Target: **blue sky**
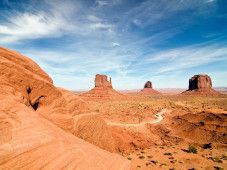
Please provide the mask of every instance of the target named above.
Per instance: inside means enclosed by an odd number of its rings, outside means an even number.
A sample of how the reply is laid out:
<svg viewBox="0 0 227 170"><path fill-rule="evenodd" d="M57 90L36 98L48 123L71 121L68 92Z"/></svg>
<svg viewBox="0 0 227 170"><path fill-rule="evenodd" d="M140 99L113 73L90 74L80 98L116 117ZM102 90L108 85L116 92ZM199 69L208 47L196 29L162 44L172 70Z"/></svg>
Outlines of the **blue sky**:
<svg viewBox="0 0 227 170"><path fill-rule="evenodd" d="M116 89L138 89L143 87L145 81L151 80L155 88L188 88L188 79L195 74L201 73L205 73L211 76L213 81L214 86L227 86L227 0L149 0L145 1L139 0L32 0L0 0L0 45L9 48L16 50L34 60L51 76L54 81L55 85L74 90L89 89L93 87L94 76L99 73L108 75L112 77L113 85Z"/></svg>

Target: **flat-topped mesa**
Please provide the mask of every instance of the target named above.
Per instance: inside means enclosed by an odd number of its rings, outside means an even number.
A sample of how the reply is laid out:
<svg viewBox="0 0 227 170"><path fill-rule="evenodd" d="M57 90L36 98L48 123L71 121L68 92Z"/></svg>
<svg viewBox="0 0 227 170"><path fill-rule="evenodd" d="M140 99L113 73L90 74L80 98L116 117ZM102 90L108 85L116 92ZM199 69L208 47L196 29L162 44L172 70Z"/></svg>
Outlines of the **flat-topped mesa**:
<svg viewBox="0 0 227 170"><path fill-rule="evenodd" d="M189 89L187 90L203 89L211 89L212 87L212 83L211 78L207 75L194 75L193 77L189 79Z"/></svg>
<svg viewBox="0 0 227 170"><path fill-rule="evenodd" d="M95 87L89 91L84 93L79 96L84 97L92 99L114 99L124 98L124 95L120 93L113 89L112 84L111 77L108 81L108 77L105 75L97 74L95 77Z"/></svg>
<svg viewBox="0 0 227 170"><path fill-rule="evenodd" d="M95 78L95 87L108 87L112 88L112 85L111 78L110 78L109 82L107 77L108 76L104 75L97 74Z"/></svg>
<svg viewBox="0 0 227 170"><path fill-rule="evenodd" d="M208 95L212 94L212 95L216 94L220 94L212 88L212 81L210 77L211 76L209 76L205 74L197 74L199 75L195 75L189 79L189 86L188 90L184 91L183 94L195 94Z"/></svg>
<svg viewBox="0 0 227 170"><path fill-rule="evenodd" d="M144 90L143 88L140 92L142 94L148 94L146 95L153 94L159 94L161 93L153 89L152 84L152 82L151 81L147 81L144 86Z"/></svg>

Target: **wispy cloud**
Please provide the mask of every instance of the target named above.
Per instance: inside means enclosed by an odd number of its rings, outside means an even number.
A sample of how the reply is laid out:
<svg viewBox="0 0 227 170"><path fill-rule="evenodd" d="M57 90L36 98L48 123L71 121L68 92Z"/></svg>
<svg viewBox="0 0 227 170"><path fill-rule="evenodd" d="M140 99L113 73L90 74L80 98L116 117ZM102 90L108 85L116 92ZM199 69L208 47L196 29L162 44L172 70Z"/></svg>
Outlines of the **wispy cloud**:
<svg viewBox="0 0 227 170"><path fill-rule="evenodd" d="M188 46L167 50L145 57L138 65L149 64L153 64L162 63L156 70L153 75L168 72L170 72L178 70L182 70L199 66L217 61L222 61L227 62L227 49L225 45L226 44L215 44L217 45L211 44L196 44L198 45Z"/></svg>

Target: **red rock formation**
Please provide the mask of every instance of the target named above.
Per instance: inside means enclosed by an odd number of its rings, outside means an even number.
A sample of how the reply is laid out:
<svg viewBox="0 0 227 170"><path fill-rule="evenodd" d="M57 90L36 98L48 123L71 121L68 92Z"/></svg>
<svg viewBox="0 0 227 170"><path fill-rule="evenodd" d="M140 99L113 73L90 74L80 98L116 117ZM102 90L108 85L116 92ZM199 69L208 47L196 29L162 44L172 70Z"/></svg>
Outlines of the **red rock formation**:
<svg viewBox="0 0 227 170"><path fill-rule="evenodd" d="M147 81L144 86L144 88L152 88L152 82L151 81Z"/></svg>
<svg viewBox="0 0 227 170"><path fill-rule="evenodd" d="M161 93L157 91L152 88L152 82L151 81L147 81L144 86L144 89L140 91L140 94L147 94L145 95L154 94L159 94Z"/></svg>
<svg viewBox="0 0 227 170"><path fill-rule="evenodd" d="M124 97L124 95L118 92L112 88L112 86L111 77L109 82L107 79L107 77L108 76L104 75L97 74L95 78L95 87L89 91L85 93L81 94L81 98L82 97L93 99L93 98L98 99L112 99L122 97Z"/></svg>
<svg viewBox="0 0 227 170"><path fill-rule="evenodd" d="M105 75L103 75L97 74L95 78L95 87L108 87L112 88L112 86L111 77L109 82L107 79L107 76Z"/></svg>
<svg viewBox="0 0 227 170"><path fill-rule="evenodd" d="M56 88L51 79L37 64L30 59L16 52L4 48L0 48L0 135L0 169L61 169L65 168L72 169L120 169L129 168L129 163L121 156L103 150L69 133L76 130L77 124L74 120L86 107L86 102L81 99L77 96L70 92L65 90ZM89 137L97 133L104 141L105 134L108 138L109 133L106 128L103 137L101 132L90 131ZM89 142L102 146L102 148L107 149L102 143L95 143L96 141L89 139ZM93 127L93 124L86 126L86 130ZM91 117L89 121L96 119ZM81 131L79 135L84 135Z"/></svg>
<svg viewBox="0 0 227 170"><path fill-rule="evenodd" d="M218 92L217 92L213 89L212 88L212 82L211 78L207 75L206 75L198 74L200 75L195 75L191 78L189 80L189 87L187 91L183 92L183 94L200 94L204 95L209 94L218 94Z"/></svg>

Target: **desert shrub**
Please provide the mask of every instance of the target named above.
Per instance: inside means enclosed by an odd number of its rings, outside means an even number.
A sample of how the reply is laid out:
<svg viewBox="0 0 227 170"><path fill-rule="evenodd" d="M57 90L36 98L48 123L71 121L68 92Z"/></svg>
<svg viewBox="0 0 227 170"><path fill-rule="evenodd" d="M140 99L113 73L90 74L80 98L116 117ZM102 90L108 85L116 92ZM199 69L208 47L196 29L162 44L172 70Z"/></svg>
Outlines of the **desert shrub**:
<svg viewBox="0 0 227 170"><path fill-rule="evenodd" d="M142 155L143 156L139 156L139 159L143 159L146 158Z"/></svg>
<svg viewBox="0 0 227 170"><path fill-rule="evenodd" d="M131 157L127 157L128 160L132 160L132 158Z"/></svg>
<svg viewBox="0 0 227 170"><path fill-rule="evenodd" d="M147 158L149 158L149 159L153 157L154 156L148 155Z"/></svg>
<svg viewBox="0 0 227 170"><path fill-rule="evenodd" d="M150 162L156 165L156 164L159 162L155 160L151 160Z"/></svg>
<svg viewBox="0 0 227 170"><path fill-rule="evenodd" d="M206 124L202 121L201 121L198 123L202 126L204 126Z"/></svg>
<svg viewBox="0 0 227 170"><path fill-rule="evenodd" d="M217 170L224 170L224 168L218 166L214 166L214 169Z"/></svg>
<svg viewBox="0 0 227 170"><path fill-rule="evenodd" d="M210 158L213 162L222 163L223 162L220 158L216 157L210 157Z"/></svg>
<svg viewBox="0 0 227 170"><path fill-rule="evenodd" d="M190 144L187 151L188 153L192 153L196 154L197 152L197 148L193 145Z"/></svg>
<svg viewBox="0 0 227 170"><path fill-rule="evenodd" d="M164 155L172 156L172 153L166 152L168 153L164 153Z"/></svg>

